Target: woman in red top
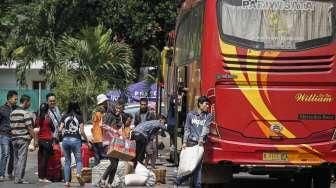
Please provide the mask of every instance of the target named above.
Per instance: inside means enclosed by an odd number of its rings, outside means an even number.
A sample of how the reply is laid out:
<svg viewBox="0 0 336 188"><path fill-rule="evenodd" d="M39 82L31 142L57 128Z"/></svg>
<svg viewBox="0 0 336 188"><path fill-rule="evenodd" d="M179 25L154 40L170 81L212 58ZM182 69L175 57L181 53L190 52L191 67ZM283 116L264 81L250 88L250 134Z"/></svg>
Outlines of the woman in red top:
<svg viewBox="0 0 336 188"><path fill-rule="evenodd" d="M53 152L53 144L52 140L55 129L52 122L50 116L49 118L48 111L49 107L47 103L41 103L40 108L36 122L36 127L39 128L38 137L38 143L39 147L38 156L38 172L39 182L51 183L50 182L47 178L48 159L52 156Z"/></svg>

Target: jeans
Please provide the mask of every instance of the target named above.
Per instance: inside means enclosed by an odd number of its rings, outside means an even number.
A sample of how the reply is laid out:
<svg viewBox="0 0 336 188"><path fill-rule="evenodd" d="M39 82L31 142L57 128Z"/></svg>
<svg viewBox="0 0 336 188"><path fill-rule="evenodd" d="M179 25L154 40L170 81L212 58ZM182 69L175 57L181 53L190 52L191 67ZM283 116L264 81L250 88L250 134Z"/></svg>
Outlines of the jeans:
<svg viewBox="0 0 336 188"><path fill-rule="evenodd" d="M64 174L64 178L65 182L69 182L71 173L71 152L74 154L76 162L77 174L77 175L81 175L82 166L81 151L81 140L77 138L69 137L64 137L62 143L65 159Z"/></svg>
<svg viewBox="0 0 336 188"><path fill-rule="evenodd" d="M199 188L203 187L201 186L202 180L202 161L196 168L192 175L192 180L191 184L192 183L191 187Z"/></svg>
<svg viewBox="0 0 336 188"><path fill-rule="evenodd" d="M13 145L12 141L10 141L9 146L9 156L8 161L7 172L8 176L12 176L13 175L14 163L14 152Z"/></svg>
<svg viewBox="0 0 336 188"><path fill-rule="evenodd" d="M4 135L0 135L0 177L4 177L5 176L5 172L7 164L8 157L9 153L9 149L10 137Z"/></svg>
<svg viewBox="0 0 336 188"><path fill-rule="evenodd" d="M15 181L17 182L23 179L25 175L26 163L27 162L28 148L30 141L25 139L17 139L12 141L13 145L14 163L14 173Z"/></svg>
<svg viewBox="0 0 336 188"><path fill-rule="evenodd" d="M191 175L185 177L179 178L177 178L177 184L179 185L183 182L190 178L191 178L190 185L191 188L201 188L202 186L202 165L203 161L200 161L200 162L195 169ZM191 147L196 145L199 143L192 141L187 141L186 145L188 146L186 147Z"/></svg>
<svg viewBox="0 0 336 188"><path fill-rule="evenodd" d="M190 187L193 188L201 188L202 186L202 161L196 168L192 174L188 176L182 177L178 177L177 180L177 185L181 185L181 184L189 179L191 179L190 183Z"/></svg>

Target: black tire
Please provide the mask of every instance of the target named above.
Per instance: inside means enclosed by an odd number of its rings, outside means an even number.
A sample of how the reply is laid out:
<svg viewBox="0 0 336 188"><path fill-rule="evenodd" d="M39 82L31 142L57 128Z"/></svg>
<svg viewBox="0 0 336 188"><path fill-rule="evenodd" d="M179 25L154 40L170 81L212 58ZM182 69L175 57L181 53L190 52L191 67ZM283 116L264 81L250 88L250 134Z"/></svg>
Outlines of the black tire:
<svg viewBox="0 0 336 188"><path fill-rule="evenodd" d="M309 173L304 173L300 172L302 173L297 173L294 177L294 181L295 187L310 188L312 187L312 175Z"/></svg>
<svg viewBox="0 0 336 188"><path fill-rule="evenodd" d="M223 184L203 184L202 187L205 188L223 188L226 186Z"/></svg>
<svg viewBox="0 0 336 188"><path fill-rule="evenodd" d="M314 169L313 174L313 180L314 188L330 188L331 180L331 172L330 168L321 168L323 167Z"/></svg>

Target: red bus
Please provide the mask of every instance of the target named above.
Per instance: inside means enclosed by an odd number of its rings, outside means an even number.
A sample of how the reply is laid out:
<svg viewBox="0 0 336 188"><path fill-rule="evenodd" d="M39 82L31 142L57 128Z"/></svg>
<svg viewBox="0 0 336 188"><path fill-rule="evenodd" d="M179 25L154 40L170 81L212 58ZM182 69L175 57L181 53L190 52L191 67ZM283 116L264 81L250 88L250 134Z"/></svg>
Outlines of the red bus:
<svg viewBox="0 0 336 188"><path fill-rule="evenodd" d="M182 5L177 22L174 54L172 62L169 66L166 90L168 96L178 95L178 118L180 123L187 112L195 108L195 100L202 95L210 97L215 118L209 135L204 158L204 183L229 181L234 173L244 172L269 175L273 177L292 179L302 187L310 187L312 183L317 187L330 187L331 170L336 160L336 99L336 79L335 64L336 44L335 40L336 22L336 2L331 0L194 0L188 0Z"/></svg>

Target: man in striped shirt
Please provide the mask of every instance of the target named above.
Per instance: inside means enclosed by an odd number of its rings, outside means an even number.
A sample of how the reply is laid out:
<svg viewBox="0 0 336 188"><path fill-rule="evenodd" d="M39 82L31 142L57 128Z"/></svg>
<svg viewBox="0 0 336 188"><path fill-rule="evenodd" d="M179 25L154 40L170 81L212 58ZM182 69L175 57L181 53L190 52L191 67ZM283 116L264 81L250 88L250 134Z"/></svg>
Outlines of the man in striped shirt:
<svg viewBox="0 0 336 188"><path fill-rule="evenodd" d="M10 120L12 139L13 146L14 152L14 179L15 177L14 183L19 184L25 184L29 183L22 178L24 178L27 159L28 149L31 139L35 136L33 129L33 117L31 113L27 111L31 104L30 97L26 95L22 95L20 99L20 106L13 111L10 116ZM36 146L35 142L33 146Z"/></svg>

